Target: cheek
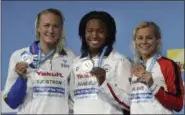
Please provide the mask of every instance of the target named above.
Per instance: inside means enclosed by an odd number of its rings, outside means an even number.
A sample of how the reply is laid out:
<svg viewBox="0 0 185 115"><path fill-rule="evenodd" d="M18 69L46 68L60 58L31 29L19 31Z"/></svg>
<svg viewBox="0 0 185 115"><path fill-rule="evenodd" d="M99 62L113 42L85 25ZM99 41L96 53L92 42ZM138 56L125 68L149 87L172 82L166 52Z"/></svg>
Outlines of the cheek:
<svg viewBox="0 0 185 115"><path fill-rule="evenodd" d="M135 42L135 48L138 48L139 47L139 43L137 42Z"/></svg>
<svg viewBox="0 0 185 115"><path fill-rule="evenodd" d="M102 34L98 36L100 37L98 38L101 38L101 41L104 42L106 41L107 37L106 35Z"/></svg>
<svg viewBox="0 0 185 115"><path fill-rule="evenodd" d="M90 39L91 35L89 34L85 34L85 39L86 41Z"/></svg>

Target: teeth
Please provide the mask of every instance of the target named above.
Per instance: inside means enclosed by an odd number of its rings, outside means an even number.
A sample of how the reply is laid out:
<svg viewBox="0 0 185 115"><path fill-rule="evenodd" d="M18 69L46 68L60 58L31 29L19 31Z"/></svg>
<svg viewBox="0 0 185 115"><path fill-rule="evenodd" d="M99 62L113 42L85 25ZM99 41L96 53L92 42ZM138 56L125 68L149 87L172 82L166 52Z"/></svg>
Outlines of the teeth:
<svg viewBox="0 0 185 115"><path fill-rule="evenodd" d="M99 42L97 41L92 41L93 44L97 44Z"/></svg>
<svg viewBox="0 0 185 115"><path fill-rule="evenodd" d="M143 48L148 48L148 46L140 46Z"/></svg>

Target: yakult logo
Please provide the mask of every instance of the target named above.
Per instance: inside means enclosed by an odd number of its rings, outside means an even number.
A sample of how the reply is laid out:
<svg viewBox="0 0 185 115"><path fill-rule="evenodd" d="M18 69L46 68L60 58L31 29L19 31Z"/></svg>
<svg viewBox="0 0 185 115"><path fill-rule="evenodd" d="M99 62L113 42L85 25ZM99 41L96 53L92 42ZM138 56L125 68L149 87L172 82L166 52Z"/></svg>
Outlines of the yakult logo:
<svg viewBox="0 0 185 115"><path fill-rule="evenodd" d="M56 72L45 72L39 71L41 72L35 72L40 76L46 76L59 77L63 77L62 73Z"/></svg>

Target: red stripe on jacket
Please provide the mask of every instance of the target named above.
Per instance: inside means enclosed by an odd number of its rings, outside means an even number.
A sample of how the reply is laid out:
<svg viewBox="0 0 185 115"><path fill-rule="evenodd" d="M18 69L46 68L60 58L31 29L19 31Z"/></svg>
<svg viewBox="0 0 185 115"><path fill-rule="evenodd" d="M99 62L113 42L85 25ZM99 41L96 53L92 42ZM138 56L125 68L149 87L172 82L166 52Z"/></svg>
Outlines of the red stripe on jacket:
<svg viewBox="0 0 185 115"><path fill-rule="evenodd" d="M109 83L107 83L107 85L112 95L117 102L125 108L129 110L131 108L123 102L121 101L120 100L116 95L113 90Z"/></svg>
<svg viewBox="0 0 185 115"><path fill-rule="evenodd" d="M174 110L178 112L181 111L181 110L183 106L184 90L182 78L181 73L180 67L173 61L167 58L163 57L159 59L158 62L160 66L161 71L164 77L168 92L165 91L164 88L161 87L158 92L157 92L155 96L161 104L165 107L170 110Z"/></svg>

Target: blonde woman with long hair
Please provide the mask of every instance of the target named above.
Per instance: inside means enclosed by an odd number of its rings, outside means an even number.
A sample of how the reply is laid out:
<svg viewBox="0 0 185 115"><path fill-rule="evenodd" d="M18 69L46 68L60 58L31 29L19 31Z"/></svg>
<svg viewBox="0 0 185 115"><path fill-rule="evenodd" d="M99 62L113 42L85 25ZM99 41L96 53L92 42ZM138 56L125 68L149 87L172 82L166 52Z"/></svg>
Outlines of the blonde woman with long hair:
<svg viewBox="0 0 185 115"><path fill-rule="evenodd" d="M135 58L133 67L132 71L131 88L131 101L130 110L131 114L173 114L173 111L180 112L183 106L183 104L184 90L181 73L179 66L173 61L165 57L160 53L161 51L161 38L162 40L160 29L158 25L154 22L152 22L146 21L139 24L138 24L134 30L133 35L133 44L135 52Z"/></svg>
<svg viewBox="0 0 185 115"><path fill-rule="evenodd" d="M8 106L14 109L18 108L18 114L69 114L68 95L68 81L70 72L70 68L72 61L74 57L74 53L69 49L64 47L64 35L63 30L64 18L62 13L56 9L50 8L42 11L37 15L35 24L36 36L37 40L32 43L29 47L23 48L14 52L11 57L10 60L8 75L5 87L4 101L8 104Z"/></svg>

